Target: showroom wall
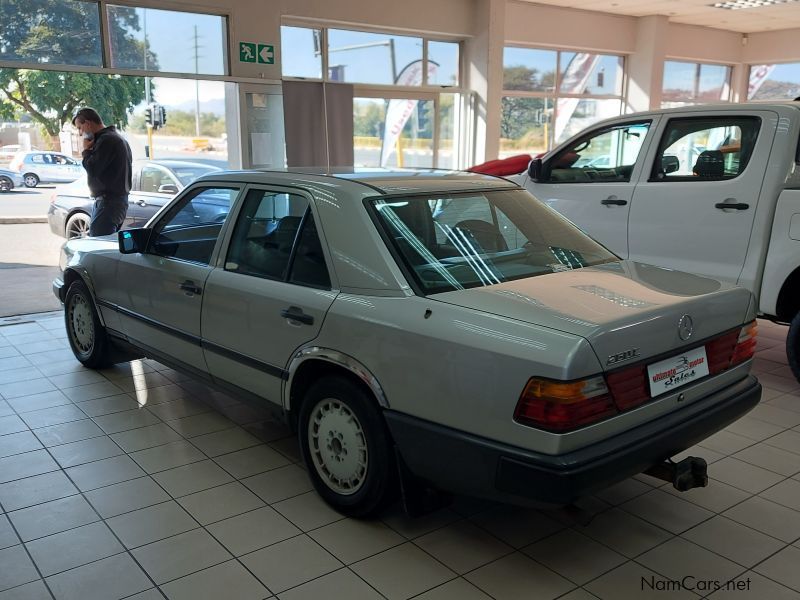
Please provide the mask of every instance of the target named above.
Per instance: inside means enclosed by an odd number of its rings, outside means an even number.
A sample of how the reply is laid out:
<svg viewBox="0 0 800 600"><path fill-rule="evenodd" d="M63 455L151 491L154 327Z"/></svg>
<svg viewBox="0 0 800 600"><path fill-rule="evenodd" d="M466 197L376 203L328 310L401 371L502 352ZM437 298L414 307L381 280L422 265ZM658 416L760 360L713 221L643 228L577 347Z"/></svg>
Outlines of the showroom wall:
<svg viewBox="0 0 800 600"><path fill-rule="evenodd" d="M800 61L800 30L743 35L709 28L670 23L667 16L633 17L613 15L513 0L406 0L401 3L375 2L371 0L269 0L256 3L250 0L135 0L136 5L162 9L176 9L223 14L229 18L230 77L238 80L281 81L280 27L282 20L324 23L372 30L387 29L399 32L410 32L464 40L464 87L476 92L475 161L497 157L500 124L497 116L502 96L502 54L504 45L581 50L628 56L627 110L638 110L660 106L661 75L664 60L671 59L732 65L733 99L744 99L747 86L747 64ZM238 44L241 40L275 45L276 55L274 65L244 63L239 61Z"/></svg>

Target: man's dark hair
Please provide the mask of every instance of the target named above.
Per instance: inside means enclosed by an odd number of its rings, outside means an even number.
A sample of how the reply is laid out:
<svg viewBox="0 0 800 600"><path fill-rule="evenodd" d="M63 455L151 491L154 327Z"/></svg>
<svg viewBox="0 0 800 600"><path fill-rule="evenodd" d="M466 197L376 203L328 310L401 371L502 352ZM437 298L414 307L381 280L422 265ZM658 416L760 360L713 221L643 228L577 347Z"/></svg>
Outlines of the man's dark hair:
<svg viewBox="0 0 800 600"><path fill-rule="evenodd" d="M75 114L72 120L72 124L75 126L76 120L80 119L83 121L89 121L98 124L102 124L102 120L99 114L95 109L89 107L85 107L78 110Z"/></svg>

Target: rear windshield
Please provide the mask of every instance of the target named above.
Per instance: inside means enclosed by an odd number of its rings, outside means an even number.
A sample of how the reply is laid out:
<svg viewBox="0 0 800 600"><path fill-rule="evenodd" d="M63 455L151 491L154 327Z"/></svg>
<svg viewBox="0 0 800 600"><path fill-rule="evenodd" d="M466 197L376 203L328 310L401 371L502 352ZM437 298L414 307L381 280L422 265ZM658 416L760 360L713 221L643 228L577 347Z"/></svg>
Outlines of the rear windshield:
<svg viewBox="0 0 800 600"><path fill-rule="evenodd" d="M476 193L370 200L371 207L403 267L426 294L495 284L511 280L585 267L618 260L616 256L582 232L578 228L523 190L509 190Z"/></svg>

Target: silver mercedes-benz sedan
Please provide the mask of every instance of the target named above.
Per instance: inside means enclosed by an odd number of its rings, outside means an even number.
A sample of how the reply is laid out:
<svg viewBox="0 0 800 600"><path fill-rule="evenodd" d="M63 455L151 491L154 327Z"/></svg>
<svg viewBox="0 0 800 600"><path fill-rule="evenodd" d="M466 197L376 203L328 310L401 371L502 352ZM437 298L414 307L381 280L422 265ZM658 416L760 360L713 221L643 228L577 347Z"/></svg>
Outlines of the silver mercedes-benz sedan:
<svg viewBox="0 0 800 600"><path fill-rule="evenodd" d="M337 175L253 171L209 174L188 187L143 226L114 236L67 241L54 291L64 303L67 335L76 358L90 369L144 355L195 375L243 399L273 405L297 431L302 454L317 491L334 507L350 516L371 514L402 490L408 506L416 490L430 488L524 504L565 504L645 470L684 490L708 482L704 461L691 457L675 464L668 459L741 417L760 400L761 385L749 374L756 342L755 304L749 291L711 279L620 259L519 187L503 179L455 172L380 172Z"/></svg>

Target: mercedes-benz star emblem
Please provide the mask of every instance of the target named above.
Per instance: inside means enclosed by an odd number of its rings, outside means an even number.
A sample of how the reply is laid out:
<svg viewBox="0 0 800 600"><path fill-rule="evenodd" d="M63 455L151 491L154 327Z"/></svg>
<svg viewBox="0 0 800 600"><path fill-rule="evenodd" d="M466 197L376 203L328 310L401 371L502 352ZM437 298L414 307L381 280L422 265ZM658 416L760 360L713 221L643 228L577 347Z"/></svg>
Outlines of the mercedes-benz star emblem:
<svg viewBox="0 0 800 600"><path fill-rule="evenodd" d="M692 318L688 315L683 315L680 319L678 325L678 329L679 337L684 341L688 340L692 336L694 328L693 322Z"/></svg>

